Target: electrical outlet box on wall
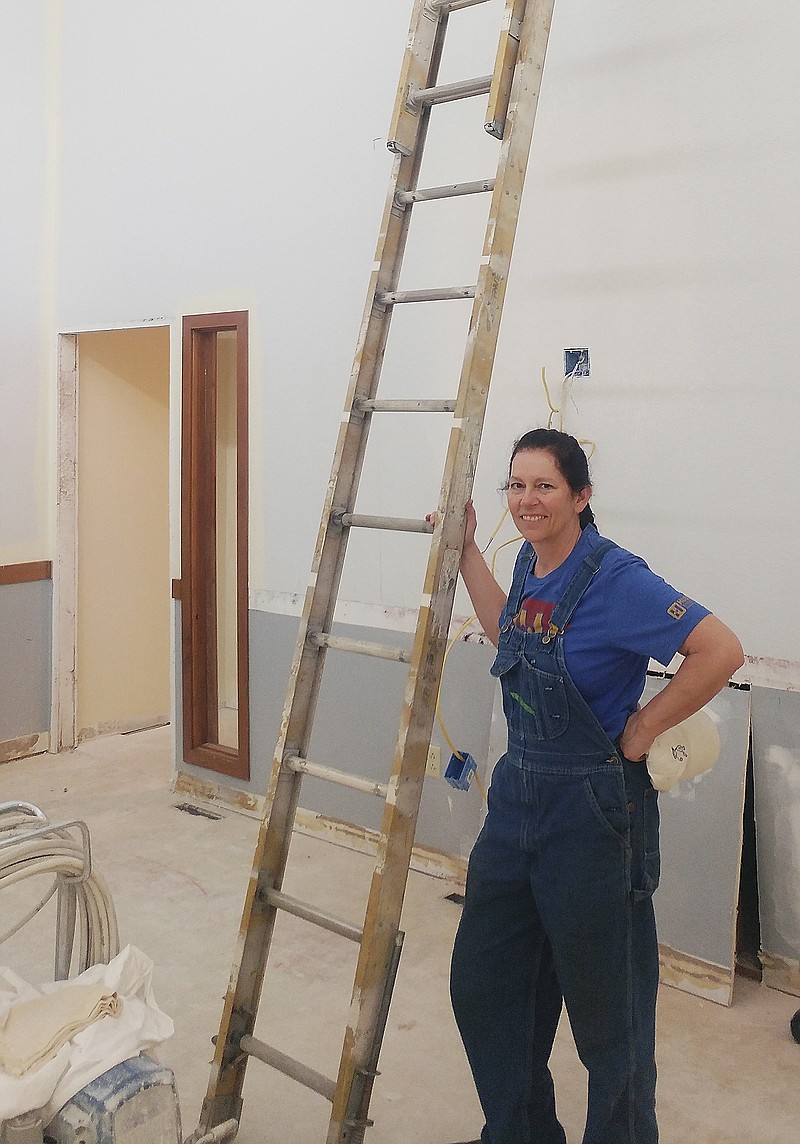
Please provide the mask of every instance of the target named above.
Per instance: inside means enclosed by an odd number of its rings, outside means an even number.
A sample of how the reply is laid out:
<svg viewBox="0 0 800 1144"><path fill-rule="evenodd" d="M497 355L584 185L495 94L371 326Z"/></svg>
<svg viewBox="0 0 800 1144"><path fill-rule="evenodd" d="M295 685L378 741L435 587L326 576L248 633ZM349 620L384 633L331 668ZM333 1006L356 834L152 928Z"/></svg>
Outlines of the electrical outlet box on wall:
<svg viewBox="0 0 800 1144"><path fill-rule="evenodd" d="M590 371L589 348L573 348L564 350L564 377L590 377Z"/></svg>
<svg viewBox="0 0 800 1144"><path fill-rule="evenodd" d="M429 745L426 769L426 774L431 777L438 778L442 778L442 768L441 749L439 746Z"/></svg>

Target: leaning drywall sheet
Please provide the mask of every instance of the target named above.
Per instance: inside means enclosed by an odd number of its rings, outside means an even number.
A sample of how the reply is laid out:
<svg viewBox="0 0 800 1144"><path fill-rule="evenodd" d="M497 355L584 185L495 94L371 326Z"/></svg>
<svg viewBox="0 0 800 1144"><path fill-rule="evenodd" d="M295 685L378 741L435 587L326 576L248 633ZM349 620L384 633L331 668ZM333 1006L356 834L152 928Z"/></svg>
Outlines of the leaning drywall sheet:
<svg viewBox="0 0 800 1144"><path fill-rule="evenodd" d="M764 688L753 688L753 753L756 833L762 957L765 985L800 995L800 694Z"/></svg>
<svg viewBox="0 0 800 1144"><path fill-rule="evenodd" d="M654 900L662 952L661 981L725 1005L731 1004L734 972L736 925L742 845L745 782L750 728L750 691L727 687L706 707L717 723L721 741L721 756L712 771L679 785L660 796L662 874ZM665 680L649 678L643 697L644 703L665 686Z"/></svg>

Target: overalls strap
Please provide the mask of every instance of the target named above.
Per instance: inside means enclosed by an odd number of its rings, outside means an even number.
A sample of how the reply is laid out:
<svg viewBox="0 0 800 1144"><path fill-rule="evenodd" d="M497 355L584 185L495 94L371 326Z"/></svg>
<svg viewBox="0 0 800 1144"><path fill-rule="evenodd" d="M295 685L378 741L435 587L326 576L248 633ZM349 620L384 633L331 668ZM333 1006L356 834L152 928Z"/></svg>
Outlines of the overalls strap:
<svg viewBox="0 0 800 1144"><path fill-rule="evenodd" d="M548 632L544 635L542 643L549 643L554 636L563 634L575 610L592 580L600 569L603 560L608 551L618 546L612 541L604 539L598 546L584 557L575 575L568 585L553 611Z"/></svg>

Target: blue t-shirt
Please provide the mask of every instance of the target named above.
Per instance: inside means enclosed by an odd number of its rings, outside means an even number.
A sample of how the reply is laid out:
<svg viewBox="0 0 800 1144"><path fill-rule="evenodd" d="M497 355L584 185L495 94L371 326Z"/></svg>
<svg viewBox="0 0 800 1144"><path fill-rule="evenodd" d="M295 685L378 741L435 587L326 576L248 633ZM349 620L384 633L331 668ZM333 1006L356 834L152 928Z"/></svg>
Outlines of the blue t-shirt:
<svg viewBox="0 0 800 1144"><path fill-rule="evenodd" d="M666 666L698 622L710 612L653 573L644 560L621 548L612 548L605 554L598 574L592 579L563 636L566 667L573 682L608 735L615 740L621 733L630 714L634 711L643 691L650 657ZM598 545L602 539L594 527L586 527L569 557L555 570L541 579L529 572L523 592L523 601L514 623L523 630L538 632L547 628L556 603L561 598L584 556Z"/></svg>

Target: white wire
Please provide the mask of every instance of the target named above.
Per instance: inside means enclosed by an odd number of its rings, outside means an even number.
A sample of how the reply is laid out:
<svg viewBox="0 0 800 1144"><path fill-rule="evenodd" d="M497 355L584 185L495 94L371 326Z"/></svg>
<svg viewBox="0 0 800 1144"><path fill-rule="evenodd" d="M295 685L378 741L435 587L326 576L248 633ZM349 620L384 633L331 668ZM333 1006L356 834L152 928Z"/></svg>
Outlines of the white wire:
<svg viewBox="0 0 800 1144"><path fill-rule="evenodd" d="M62 964L68 977L73 960L79 973L95 963L106 963L119 952L119 935L115 910L106 882L93 868L84 882L77 881L84 872L84 849L81 843L56 829L53 833L30 837L21 832L18 840L0 848L0 889L17 884L26 878L41 875L55 875L55 881L47 893L33 909L0 937L0 945L14 934L36 914L60 887L75 895L78 923L78 940L70 950L62 951ZM0 827L2 831L37 827L37 820L21 815L22 821L6 822ZM57 933L57 942L65 935Z"/></svg>

